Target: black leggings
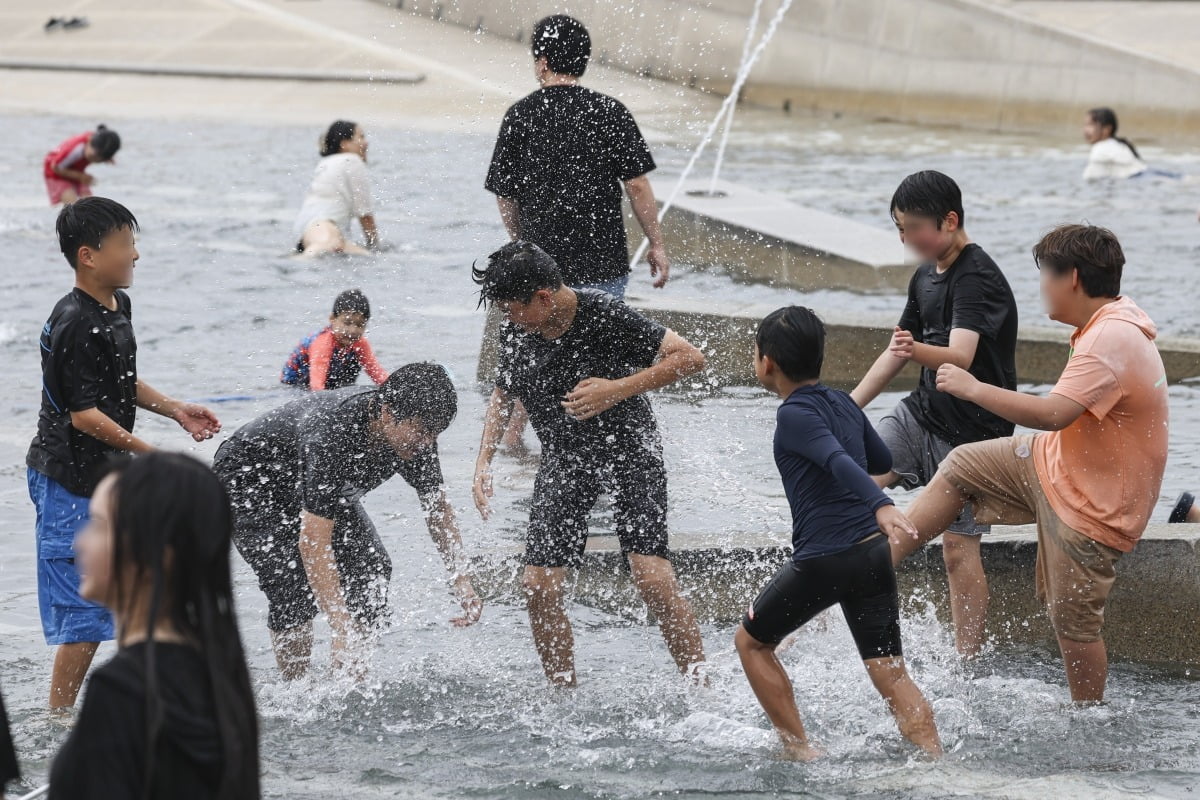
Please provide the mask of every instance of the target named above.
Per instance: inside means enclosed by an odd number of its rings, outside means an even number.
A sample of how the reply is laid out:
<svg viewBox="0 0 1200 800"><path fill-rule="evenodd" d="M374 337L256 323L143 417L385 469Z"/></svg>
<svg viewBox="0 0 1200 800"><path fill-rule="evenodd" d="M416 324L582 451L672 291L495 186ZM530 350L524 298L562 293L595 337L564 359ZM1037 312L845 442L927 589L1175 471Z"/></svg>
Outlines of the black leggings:
<svg viewBox="0 0 1200 800"><path fill-rule="evenodd" d="M840 604L862 660L902 655L897 588L887 538L877 534L838 553L784 564L753 603L743 621L743 628L760 643L776 645L819 613L835 604Z"/></svg>

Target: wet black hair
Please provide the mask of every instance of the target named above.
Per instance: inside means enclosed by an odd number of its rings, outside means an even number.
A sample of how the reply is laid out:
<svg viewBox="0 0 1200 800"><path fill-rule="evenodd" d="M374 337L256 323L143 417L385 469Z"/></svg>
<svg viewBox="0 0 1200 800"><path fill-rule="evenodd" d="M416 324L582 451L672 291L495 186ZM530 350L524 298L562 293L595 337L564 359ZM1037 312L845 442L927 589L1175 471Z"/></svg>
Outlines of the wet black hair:
<svg viewBox="0 0 1200 800"><path fill-rule="evenodd" d="M435 363L421 362L404 365L390 374L387 380L377 391L376 417L383 406L387 407L397 421L418 418L428 431L436 435L447 429L457 413L457 393L445 368Z"/></svg>
<svg viewBox="0 0 1200 800"><path fill-rule="evenodd" d="M591 51L590 35L584 25L578 20L568 15L558 14L543 18L535 24L531 38L531 48L534 59L546 58L549 69L555 73L579 77L583 75L589 62Z"/></svg>
<svg viewBox="0 0 1200 800"><path fill-rule="evenodd" d="M778 309L767 316L759 324L755 339L759 356L768 356L776 363L787 378L798 382L819 379L823 363L826 334L824 326L819 317L809 308L793 305Z"/></svg>
<svg viewBox="0 0 1200 800"><path fill-rule="evenodd" d="M1078 272L1080 283L1085 293L1091 298L1114 298L1119 295L1125 256L1117 237L1107 228L1083 224L1067 224L1055 228L1045 235L1033 248L1034 259L1039 269L1046 268L1059 275L1067 275L1074 269Z"/></svg>
<svg viewBox="0 0 1200 800"><path fill-rule="evenodd" d="M110 161L121 148L121 139L117 132L108 128L105 124L100 124L90 138L89 143L99 161Z"/></svg>
<svg viewBox="0 0 1200 800"><path fill-rule="evenodd" d="M332 123L320 141L320 155L324 157L341 153L341 144L345 141L352 139L358 126L354 121L338 120Z"/></svg>
<svg viewBox="0 0 1200 800"><path fill-rule="evenodd" d="M233 518L229 498L219 479L203 462L185 454L157 452L113 463L113 531L112 572L115 582L114 611L127 614L143 601L139 595L148 592L144 665L147 725L144 797L151 797L155 783L157 740L166 714L159 688L153 633L157 621L165 618L202 657L213 697L212 709L222 752L220 780L215 797L230 800L260 798L258 723L248 669L236 618L230 564Z"/></svg>
<svg viewBox="0 0 1200 800"><path fill-rule="evenodd" d="M334 301L332 312L334 316L349 312L361 314L368 321L371 315L369 300L360 289L349 289L340 293Z"/></svg>
<svg viewBox="0 0 1200 800"><path fill-rule="evenodd" d="M537 245L523 240L513 240L489 255L487 267L481 269L473 265L472 272L474 282L481 287L479 305L490 305L500 302L514 301L527 304L538 290L558 291L563 285L561 272L555 260Z"/></svg>
<svg viewBox="0 0 1200 800"><path fill-rule="evenodd" d="M107 198L93 196L82 198L71 204L64 205L57 216L56 229L61 251L73 269L77 268L78 251L83 246L99 249L104 238L113 233L126 228L136 232L139 228L136 218L124 205Z"/></svg>
<svg viewBox="0 0 1200 800"><path fill-rule="evenodd" d="M898 212L935 220L939 231L945 218L951 211L957 215L960 229L965 223L961 191L955 180L942 173L931 169L910 174L903 180L893 194L890 205L890 213L894 223Z"/></svg>
<svg viewBox="0 0 1200 800"><path fill-rule="evenodd" d="M1088 114L1092 121L1101 127L1111 127L1111 136L1129 148L1135 157L1140 159L1140 155L1132 143L1127 139L1117 135L1118 127L1118 119L1114 110L1108 107L1098 107L1089 110Z"/></svg>

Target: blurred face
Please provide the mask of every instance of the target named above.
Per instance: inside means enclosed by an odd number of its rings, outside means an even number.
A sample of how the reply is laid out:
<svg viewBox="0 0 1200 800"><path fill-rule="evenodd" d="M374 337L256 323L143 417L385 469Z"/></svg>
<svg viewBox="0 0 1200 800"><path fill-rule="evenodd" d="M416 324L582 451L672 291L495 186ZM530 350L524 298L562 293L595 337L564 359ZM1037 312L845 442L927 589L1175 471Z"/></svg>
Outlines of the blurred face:
<svg viewBox="0 0 1200 800"><path fill-rule="evenodd" d="M123 289L132 286L134 266L139 257L133 230L127 227L110 233L103 237L98 248L92 248L86 245L80 248L77 255L78 270L86 269L95 281L106 287Z"/></svg>
<svg viewBox="0 0 1200 800"><path fill-rule="evenodd" d="M422 421L416 418L397 420L389 408L384 407L380 415L380 431L387 442L401 459L410 460L432 449L436 443L436 435L428 430Z"/></svg>
<svg viewBox="0 0 1200 800"><path fill-rule="evenodd" d="M1089 144L1094 144L1111 136L1110 129L1106 126L1100 126L1090 114L1086 114L1082 131L1085 141Z"/></svg>
<svg viewBox="0 0 1200 800"><path fill-rule="evenodd" d="M528 332L536 332L543 328L551 316L554 308L553 293L548 290L544 289L536 291L528 303L522 303L518 301L503 301L498 304L506 319L520 328Z"/></svg>
<svg viewBox="0 0 1200 800"><path fill-rule="evenodd" d="M958 228L958 215L951 211L941 222L939 230L938 220L896 210L894 213L896 226L902 243L924 262L936 261L953 246L953 235Z"/></svg>
<svg viewBox="0 0 1200 800"><path fill-rule="evenodd" d="M112 567L114 536L113 525L116 478L111 475L102 481L95 491L89 506L89 521L76 538L74 545L77 567L81 575L80 593L82 597L93 602L108 605L115 596L115 590Z"/></svg>
<svg viewBox="0 0 1200 800"><path fill-rule="evenodd" d="M367 320L365 316L358 312L347 311L330 317L330 328L339 344L347 347L352 345L365 335Z"/></svg>
<svg viewBox="0 0 1200 800"><path fill-rule="evenodd" d="M1040 269L1040 290L1045 308L1050 319L1074 325L1071 318L1071 310L1074 306L1078 284L1078 273L1074 270L1062 275L1051 269L1044 267Z"/></svg>
<svg viewBox="0 0 1200 800"><path fill-rule="evenodd" d="M341 146L342 152L350 152L358 155L365 161L367 156L368 146L368 142L364 132L361 126L356 126L352 138L342 141Z"/></svg>

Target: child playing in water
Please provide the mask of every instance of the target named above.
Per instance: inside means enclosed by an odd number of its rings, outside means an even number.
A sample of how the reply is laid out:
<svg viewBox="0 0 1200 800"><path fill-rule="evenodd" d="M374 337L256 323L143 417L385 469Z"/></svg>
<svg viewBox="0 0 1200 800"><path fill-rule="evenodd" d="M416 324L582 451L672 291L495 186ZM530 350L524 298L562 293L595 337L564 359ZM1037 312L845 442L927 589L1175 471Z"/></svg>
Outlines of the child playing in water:
<svg viewBox="0 0 1200 800"><path fill-rule="evenodd" d="M132 433L138 407L172 418L198 442L220 431L220 421L204 407L168 398L138 378L129 296L122 290L130 286L138 254L135 243L136 220L126 207L106 198L90 197L65 206L58 215L57 229L61 250L75 273L75 289L57 303L41 333L42 389L38 428L26 457L29 491L37 513L38 600L46 643L57 646L50 688L50 707L71 707L99 642L113 638L112 618L104 608L82 597L72 547L76 533L88 522L89 500L96 487L97 471L116 453L146 453L154 448Z"/></svg>
<svg viewBox="0 0 1200 800"><path fill-rule="evenodd" d="M909 284L907 303L891 341L850 396L863 408L872 401L911 360L922 367L919 386L878 422L878 431L892 453L893 469L878 480L883 486L913 489L928 483L953 446L1012 434L1013 424L979 407L936 391L936 369L945 363L957 363L982 381L1009 389L1016 389L1015 357L1018 313L1013 293L1003 273L983 249L971 241L966 232L961 191L955 181L938 171L922 171L904 178L892 197L890 211L903 243L922 259ZM980 539L989 529L977 523L967 506L943 536L943 557L946 565L957 649L965 657L976 656L983 645L989 591L980 553Z"/></svg>
<svg viewBox="0 0 1200 800"><path fill-rule="evenodd" d="M369 301L359 289L345 290L335 299L329 325L301 341L289 358L283 369L281 383L318 391L353 385L364 368L371 379L377 384L383 384L389 375L375 358L373 351L365 336L366 327L370 317Z"/></svg>
<svg viewBox="0 0 1200 800"><path fill-rule="evenodd" d="M1158 498L1167 457L1168 431L1168 394L1164 365L1154 343L1156 326L1139 307L1119 292L1125 258L1117 238L1107 229L1086 225L1064 225L1048 233L1033 249L1049 318L1074 326L1069 359L1056 385L1043 397L984 384L960 367L947 363L937 371L937 390L969 401L1019 425L1042 432L963 445L951 452L908 513L921 536L894 544L896 562L942 531L968 501L980 522L1010 525L1037 523L1036 592L1045 603L1063 656L1072 701L1102 702L1107 674L1106 650L1101 634L1106 602L1115 580L1115 565L1122 554L1132 550L1140 538Z"/></svg>
<svg viewBox="0 0 1200 800"><path fill-rule="evenodd" d="M1091 146L1088 162L1082 175L1085 180L1112 178L1124 179L1147 173L1149 169L1130 140L1117 135L1118 122L1116 114L1111 108L1099 107L1087 112L1083 129L1083 137ZM1164 177L1179 177L1173 173L1151 171Z"/></svg>
<svg viewBox="0 0 1200 800"><path fill-rule="evenodd" d="M122 144L119 135L102 124L96 130L83 133L66 140L46 156L44 163L44 178L51 205L68 204L92 194L91 188L95 183L95 178L85 171L91 163L111 163Z"/></svg>
<svg viewBox="0 0 1200 800"><path fill-rule="evenodd" d="M905 737L935 757L942 753L930 705L908 675L902 654L897 590L888 541L914 537L916 530L869 476L887 473L892 465L891 453L849 395L820 385L819 378L824 356L825 332L822 323L810 309L793 306L777 310L763 320L756 334L754 369L762 385L784 400L778 410L774 449L793 517L793 555L750 606L734 641L750 684L791 757L807 761L822 755L808 740L796 706L790 681L775 652L781 641L825 609L839 603L871 680L887 703Z"/></svg>

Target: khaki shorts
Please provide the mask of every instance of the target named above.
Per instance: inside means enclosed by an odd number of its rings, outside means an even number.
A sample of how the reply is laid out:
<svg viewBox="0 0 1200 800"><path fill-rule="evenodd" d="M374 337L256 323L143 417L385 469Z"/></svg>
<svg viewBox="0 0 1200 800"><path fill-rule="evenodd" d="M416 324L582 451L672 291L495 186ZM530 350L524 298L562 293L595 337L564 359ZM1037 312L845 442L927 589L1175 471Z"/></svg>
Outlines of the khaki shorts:
<svg viewBox="0 0 1200 800"><path fill-rule="evenodd" d="M1017 525L1036 522L1038 535L1036 589L1038 598L1046 603L1052 627L1059 637L1080 642L1100 641L1105 604L1115 579L1115 565L1122 552L1095 541L1065 524L1053 510L1041 486L1032 453L1034 435L1023 435L963 445L953 450L940 466L939 474L969 497L974 507L976 521L981 524Z"/></svg>

